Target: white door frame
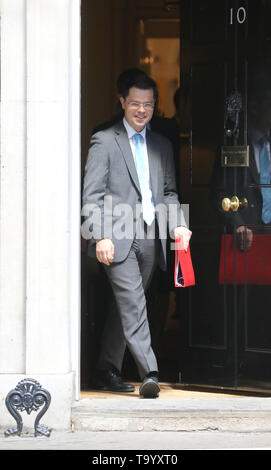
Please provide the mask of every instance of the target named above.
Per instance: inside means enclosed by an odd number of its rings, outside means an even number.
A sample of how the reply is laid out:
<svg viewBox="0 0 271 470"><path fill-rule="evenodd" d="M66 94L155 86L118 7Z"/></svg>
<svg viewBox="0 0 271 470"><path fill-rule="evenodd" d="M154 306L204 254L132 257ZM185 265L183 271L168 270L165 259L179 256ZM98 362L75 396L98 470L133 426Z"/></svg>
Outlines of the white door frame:
<svg viewBox="0 0 271 470"><path fill-rule="evenodd" d="M81 47L81 0L70 0L69 29L69 75L70 79L69 94L69 136L70 140L69 147L69 169L70 179L69 183L70 199L70 243L69 252L70 264L69 268L70 282L69 294L71 343L71 368L75 373L75 399L79 401L80 395L80 371L81 363L80 359L81 347L81 266L81 239L80 235L81 213L81 124L80 120L81 98L81 69L80 65Z"/></svg>

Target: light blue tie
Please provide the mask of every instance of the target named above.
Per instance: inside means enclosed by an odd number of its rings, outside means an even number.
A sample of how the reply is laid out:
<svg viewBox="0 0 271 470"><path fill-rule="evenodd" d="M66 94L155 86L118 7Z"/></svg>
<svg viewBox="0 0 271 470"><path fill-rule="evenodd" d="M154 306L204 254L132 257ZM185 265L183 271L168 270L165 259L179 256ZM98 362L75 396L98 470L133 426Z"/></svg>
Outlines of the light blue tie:
<svg viewBox="0 0 271 470"><path fill-rule="evenodd" d="M268 141L267 137L263 137L260 141L261 146L260 155L260 184L270 184L270 161L268 147ZM265 188L261 188L263 200L262 215L262 219L265 224L269 223L271 220L271 188Z"/></svg>
<svg viewBox="0 0 271 470"><path fill-rule="evenodd" d="M154 207L152 199L152 194L150 188L149 180L149 176L144 156L142 145L142 140L143 138L141 134L136 133L133 137L135 142L135 157L137 170L140 186L142 198L142 204L143 218L145 222L150 226L154 219Z"/></svg>

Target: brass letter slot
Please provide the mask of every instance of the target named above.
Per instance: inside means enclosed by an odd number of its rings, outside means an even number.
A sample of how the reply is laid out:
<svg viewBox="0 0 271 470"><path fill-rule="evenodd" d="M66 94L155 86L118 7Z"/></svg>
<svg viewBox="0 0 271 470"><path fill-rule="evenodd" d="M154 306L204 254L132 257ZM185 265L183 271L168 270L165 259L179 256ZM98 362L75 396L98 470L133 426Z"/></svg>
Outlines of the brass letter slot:
<svg viewBox="0 0 271 470"><path fill-rule="evenodd" d="M221 152L221 166L224 167L248 167L249 165L249 146L223 146Z"/></svg>

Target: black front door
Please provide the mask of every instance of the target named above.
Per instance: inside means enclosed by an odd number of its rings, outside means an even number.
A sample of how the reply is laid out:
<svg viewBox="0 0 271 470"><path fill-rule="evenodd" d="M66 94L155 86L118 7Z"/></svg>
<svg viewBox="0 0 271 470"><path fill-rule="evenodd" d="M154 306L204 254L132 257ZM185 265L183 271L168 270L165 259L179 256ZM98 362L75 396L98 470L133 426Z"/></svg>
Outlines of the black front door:
<svg viewBox="0 0 271 470"><path fill-rule="evenodd" d="M181 151L182 198L190 207L190 226L193 232L191 250L197 285L182 291L180 376L183 383L211 385L241 389L271 389L271 221L270 150L271 106L271 0L182 0L181 5L181 108L182 112ZM264 159L267 170L263 176Z"/></svg>

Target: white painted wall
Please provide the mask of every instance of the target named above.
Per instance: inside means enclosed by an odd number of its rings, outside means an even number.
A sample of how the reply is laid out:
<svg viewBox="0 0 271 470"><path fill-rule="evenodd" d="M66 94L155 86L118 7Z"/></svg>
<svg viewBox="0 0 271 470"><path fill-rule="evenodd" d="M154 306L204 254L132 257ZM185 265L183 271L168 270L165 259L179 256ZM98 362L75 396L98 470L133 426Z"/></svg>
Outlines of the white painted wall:
<svg viewBox="0 0 271 470"><path fill-rule="evenodd" d="M25 57L24 0L1 1L1 115L0 192L0 369L1 373L24 373L25 364L25 226L25 148L26 144L25 133Z"/></svg>
<svg viewBox="0 0 271 470"><path fill-rule="evenodd" d="M61 406L67 405L68 412L71 405L71 390L75 391L78 399L79 387L80 249L80 111L80 0L1 0L1 176L0 201L0 421L4 394L9 392L10 374L14 374L14 386L23 375L39 379L45 388L42 378L55 389L54 383L63 384ZM57 410L61 394L55 393L52 402ZM63 427L56 413L53 419L57 427Z"/></svg>

